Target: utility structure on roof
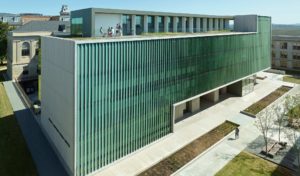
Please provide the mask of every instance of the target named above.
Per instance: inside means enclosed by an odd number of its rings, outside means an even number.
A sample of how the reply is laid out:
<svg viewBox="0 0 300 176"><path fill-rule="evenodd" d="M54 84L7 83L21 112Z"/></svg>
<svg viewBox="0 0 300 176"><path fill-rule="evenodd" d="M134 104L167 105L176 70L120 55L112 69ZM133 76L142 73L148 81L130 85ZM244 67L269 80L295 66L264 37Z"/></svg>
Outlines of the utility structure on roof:
<svg viewBox="0 0 300 176"><path fill-rule="evenodd" d="M188 118L191 114L199 111L203 100L218 102L220 95L228 92L239 96L243 96L253 91L256 73L270 68L271 24L271 17L254 15L234 16L218 16L140 11L103 9L90 8L71 12L71 32L76 38L42 37L42 51L43 55L42 74L42 102L41 125L63 164L70 175L85 175L97 172L102 168L138 150L171 133L177 133L173 126L184 118ZM100 28L113 27L121 25L123 35L101 36L98 32ZM233 30L229 30L229 20L234 20Z"/></svg>

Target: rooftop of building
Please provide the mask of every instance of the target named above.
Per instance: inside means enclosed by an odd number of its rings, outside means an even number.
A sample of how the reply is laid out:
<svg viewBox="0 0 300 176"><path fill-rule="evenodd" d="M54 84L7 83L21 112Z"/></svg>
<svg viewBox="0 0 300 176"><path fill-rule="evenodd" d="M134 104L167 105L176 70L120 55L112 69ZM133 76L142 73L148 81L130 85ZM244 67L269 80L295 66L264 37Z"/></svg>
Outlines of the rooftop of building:
<svg viewBox="0 0 300 176"><path fill-rule="evenodd" d="M65 27L65 29L70 29L70 22L62 21L31 21L26 24L12 31L15 32L19 33L24 32L38 32L36 31L43 32L62 32L64 31L60 31L61 25L64 25Z"/></svg>
<svg viewBox="0 0 300 176"><path fill-rule="evenodd" d="M119 9L100 8L86 8L88 9L83 9L72 11L72 13L80 13L84 11L91 11L94 13L109 13L122 14L126 14L131 15L129 14L138 15L150 15L157 16L178 16L190 17L194 17L213 18L220 18L229 19L233 19L234 16L228 15L211 15L201 14L183 13L166 12L150 11L135 10Z"/></svg>
<svg viewBox="0 0 300 176"><path fill-rule="evenodd" d="M14 17L21 16L19 14L5 13L0 13L0 17Z"/></svg>
<svg viewBox="0 0 300 176"><path fill-rule="evenodd" d="M128 41L147 40L168 39L184 38L203 37L221 36L230 35L240 35L253 34L257 32L242 32L222 31L209 31L209 32L189 33L181 33L183 32L177 33L149 33L140 35L136 35L132 36L133 35L125 36L104 37L67 37L62 39L76 41L76 43L98 43L113 42Z"/></svg>
<svg viewBox="0 0 300 176"><path fill-rule="evenodd" d="M272 38L272 40L276 40L283 41L281 40L288 41L300 41L300 36L286 35L273 35Z"/></svg>

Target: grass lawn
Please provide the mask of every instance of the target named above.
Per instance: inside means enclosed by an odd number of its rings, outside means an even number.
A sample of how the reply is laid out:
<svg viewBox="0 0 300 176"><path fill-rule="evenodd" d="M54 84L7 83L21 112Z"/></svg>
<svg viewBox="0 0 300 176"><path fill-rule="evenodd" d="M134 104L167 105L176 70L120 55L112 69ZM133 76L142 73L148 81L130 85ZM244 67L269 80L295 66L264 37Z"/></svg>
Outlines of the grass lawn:
<svg viewBox="0 0 300 176"><path fill-rule="evenodd" d="M283 81L297 84L300 84L300 78L296 78L292 76L284 76L283 79Z"/></svg>
<svg viewBox="0 0 300 176"><path fill-rule="evenodd" d="M291 89L291 87L283 86L280 87L262 99L255 103L250 106L244 110L246 112L254 115L258 114L258 113L269 105L283 95Z"/></svg>
<svg viewBox="0 0 300 176"><path fill-rule="evenodd" d="M238 155L224 167L215 175L218 176L292 176L292 175L291 171L285 168L279 166L273 163L258 157L254 155L247 152L242 152Z"/></svg>
<svg viewBox="0 0 300 176"><path fill-rule="evenodd" d="M207 149L216 143L228 134L234 130L237 126L236 124L226 121L202 136L193 141L178 151L174 153L168 157L164 159L155 165L148 169L139 175L146 176L168 176L175 172Z"/></svg>
<svg viewBox="0 0 300 176"><path fill-rule="evenodd" d="M37 175L36 169L30 154L28 150L24 139L15 117L10 103L3 85L0 80L0 175L3 176L35 175ZM1 79L1 73L0 76Z"/></svg>

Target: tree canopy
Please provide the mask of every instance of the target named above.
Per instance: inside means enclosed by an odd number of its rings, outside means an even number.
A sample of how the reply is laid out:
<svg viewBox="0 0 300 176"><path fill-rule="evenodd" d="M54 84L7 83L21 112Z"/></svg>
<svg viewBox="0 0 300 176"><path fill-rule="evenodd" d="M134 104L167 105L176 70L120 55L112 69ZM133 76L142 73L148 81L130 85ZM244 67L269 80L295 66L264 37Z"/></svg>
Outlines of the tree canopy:
<svg viewBox="0 0 300 176"><path fill-rule="evenodd" d="M1 62L6 56L7 52L7 32L13 29L14 28L10 27L7 23L0 22L0 58Z"/></svg>

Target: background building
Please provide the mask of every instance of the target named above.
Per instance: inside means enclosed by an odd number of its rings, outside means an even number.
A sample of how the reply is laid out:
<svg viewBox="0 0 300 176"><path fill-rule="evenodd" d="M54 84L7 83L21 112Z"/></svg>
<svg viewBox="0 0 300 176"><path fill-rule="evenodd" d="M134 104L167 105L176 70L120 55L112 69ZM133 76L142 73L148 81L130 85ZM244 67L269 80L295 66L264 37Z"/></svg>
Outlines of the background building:
<svg viewBox="0 0 300 176"><path fill-rule="evenodd" d="M61 11L60 12L59 21L70 21L70 13L69 9L67 5L62 5Z"/></svg>
<svg viewBox="0 0 300 176"><path fill-rule="evenodd" d="M107 9L95 8L91 8L87 9L79 10L71 12L72 22L72 35L76 35L86 37L97 37L101 36L100 31L101 27L105 34L110 26L116 29L118 24L121 25L123 35L139 35L144 33L163 32L187 32L191 33L196 32L219 31L225 30L229 30L229 20L233 20L233 16L216 16L210 15L188 14L169 13L161 12L151 12L128 10Z"/></svg>
<svg viewBox="0 0 300 176"><path fill-rule="evenodd" d="M0 22L7 23L11 26L20 26L22 25L21 20L21 19L20 15L7 13L0 13Z"/></svg>
<svg viewBox="0 0 300 176"><path fill-rule="evenodd" d="M289 36L280 35L276 36L272 36L272 68L285 70L294 71L299 71L300 73L300 36Z"/></svg>
<svg viewBox="0 0 300 176"><path fill-rule="evenodd" d="M168 13L102 9L87 9L71 12L72 32L79 33L84 36L89 36L93 38L68 38L42 37L42 51L43 55L42 74L42 105L41 126L70 175L84 175L92 173L109 164L161 138L174 131L174 124L184 117L186 113L199 111L203 98L217 103L220 94L228 92L241 96L249 93L253 90L255 79L254 75L258 72L270 68L271 47L271 18L267 17L254 15L240 16L211 16ZM137 29L138 19L144 19L141 29L148 30L153 28L154 32L164 31L169 32L174 31L176 35L132 36L96 39L97 31L101 26L112 26L118 23L123 26L124 34L128 25L131 32ZM234 20L234 31L222 31L221 29L228 29L228 19ZM171 23L175 17L184 21L178 22ZM205 32L220 29L218 32ZM184 32L177 35L179 30Z"/></svg>
<svg viewBox="0 0 300 176"><path fill-rule="evenodd" d="M55 35L53 36L69 35L70 26L69 22L53 21L32 21L8 33L7 68L7 73L10 79L18 80L20 81L22 80L37 79L38 71L38 57L40 45L39 41L41 36L46 36Z"/></svg>

